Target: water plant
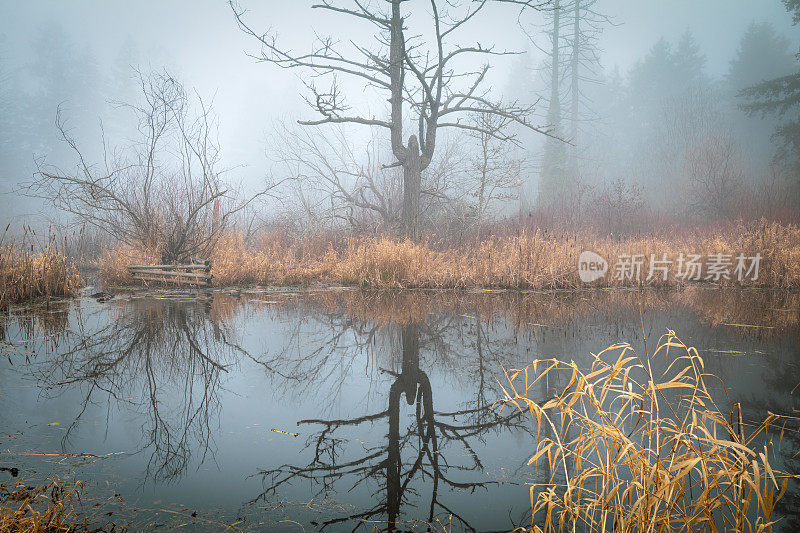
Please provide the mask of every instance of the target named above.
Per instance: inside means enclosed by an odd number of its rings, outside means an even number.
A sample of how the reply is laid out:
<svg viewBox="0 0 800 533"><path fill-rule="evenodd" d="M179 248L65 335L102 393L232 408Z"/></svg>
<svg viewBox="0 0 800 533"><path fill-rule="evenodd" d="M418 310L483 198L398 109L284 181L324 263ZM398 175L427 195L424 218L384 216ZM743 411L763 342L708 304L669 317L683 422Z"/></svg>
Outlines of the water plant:
<svg viewBox="0 0 800 533"><path fill-rule="evenodd" d="M530 486L532 520L527 532L571 531L601 532L692 531L771 532L780 519L774 511L795 475L783 472L776 466L780 449L793 417L771 413L756 425L744 421L739 403L725 408L714 399L720 391L711 386L715 379L705 372L703 360L695 349L687 346L670 330L660 340L654 353L641 355L628 343L616 344L595 355L589 369L581 368L578 364L554 359L536 360L527 368L505 372L504 397L495 405L500 410L510 406L528 414L539 426L538 444L528 463L548 468L547 484ZM549 399L534 399L542 385L555 392Z"/></svg>
<svg viewBox="0 0 800 533"><path fill-rule="evenodd" d="M0 531L11 533L54 533L103 531L103 528L90 528L86 519L75 512L76 503L80 501L84 486L79 482L72 486L63 485L57 478L49 477L36 487L29 487L22 483L17 483L10 487L0 484Z"/></svg>
<svg viewBox="0 0 800 533"><path fill-rule="evenodd" d="M64 244L60 245L52 235L41 245L34 244L35 233L27 229L23 238L15 242L5 242L5 234L0 240L0 308L6 309L9 304L19 303L37 297L64 296L74 295L81 285L77 264L67 256Z"/></svg>

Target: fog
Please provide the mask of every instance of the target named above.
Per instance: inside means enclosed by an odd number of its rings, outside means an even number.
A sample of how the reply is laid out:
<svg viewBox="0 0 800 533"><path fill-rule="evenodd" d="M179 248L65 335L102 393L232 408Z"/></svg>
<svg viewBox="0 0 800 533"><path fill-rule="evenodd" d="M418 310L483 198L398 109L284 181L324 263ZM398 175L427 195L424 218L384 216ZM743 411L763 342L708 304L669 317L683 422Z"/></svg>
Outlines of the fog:
<svg viewBox="0 0 800 533"><path fill-rule="evenodd" d="M492 64L482 87L493 100L538 102L531 119L542 130L559 136L575 169L554 171L558 190L546 189L548 137L521 127L515 144L502 156L521 163L507 191L485 207L495 216L510 216L544 206L543 190L554 200L565 191L593 190L597 194L616 180L624 180L618 194L631 192L651 209L680 215L674 204L686 205L680 177L690 171L673 154L694 153L700 144L721 142L716 132L731 134L710 158L727 149L739 167L736 195L748 195L746 185L759 189L768 175L781 182L775 186L784 212L797 191L795 175L775 177L774 158L780 144L771 136L786 117L745 117L736 93L757 82L797 72L798 30L780 0L633 1L629 0L597 0L591 8L601 15L592 46L595 59L582 64L578 138L572 140L568 127L571 97L567 80L561 85L562 129L548 122L552 91L548 51L551 46L552 6L521 12L517 6L497 5L479 15L459 36L458 44L470 45L473 33L481 44L523 53L478 59ZM59 137L55 122L59 106L69 132L91 162L103 161L103 137L109 150L135 139L135 121L115 103L138 101L136 72L168 72L193 95L212 103L219 130L220 168L228 169L225 177L249 191L290 178L296 183L303 172L288 162L282 143L293 134L306 135L295 121L320 118L305 102L310 73L255 60L261 46L239 28L230 5L226 1L154 2L35 1L22 3L3 0L0 4L0 178L2 190L2 222L15 228L71 219L23 189L43 164L71 170L77 158ZM309 7L312 3L241 0L245 21L257 31L276 33L283 48L306 52L316 36L331 35L341 42L374 43L375 28L359 19ZM275 188L257 216L265 220L297 211L291 198L299 189L321 198L329 193L315 181ZM373 116L389 115L385 97L358 81L342 79L348 106ZM771 35L774 46L752 64L734 68L747 29ZM686 80L658 69L665 53L678 62L693 50L694 69ZM474 193L464 180L454 179L442 188L451 204L469 202ZM346 126L340 133L360 154L374 134L368 128ZM415 12L408 24L425 26L428 2L413 0L402 9ZM445 146L464 144L456 128L444 135L435 157L449 157ZM387 139L377 139L375 151L379 164L392 164ZM464 173L464 153L452 163L441 172ZM732 206L718 206L713 214L728 216ZM468 70L478 67L465 61L458 66ZM703 122L701 126L687 123L690 118Z"/></svg>

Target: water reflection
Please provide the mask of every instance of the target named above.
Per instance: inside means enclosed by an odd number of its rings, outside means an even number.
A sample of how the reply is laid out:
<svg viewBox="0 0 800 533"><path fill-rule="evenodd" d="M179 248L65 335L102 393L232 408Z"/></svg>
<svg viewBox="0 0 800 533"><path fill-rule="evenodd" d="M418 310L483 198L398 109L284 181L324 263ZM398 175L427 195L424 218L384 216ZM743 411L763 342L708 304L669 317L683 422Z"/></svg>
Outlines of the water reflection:
<svg viewBox="0 0 800 533"><path fill-rule="evenodd" d="M197 489L202 483L232 520L249 517L256 530L290 519L318 528L410 528L452 517L454 529L508 529L531 520L527 484L550 477L526 466L539 429L514 413L492 411L492 403L503 394L498 382L504 368L522 367L536 357L557 357L589 363L591 354L621 339L639 345L643 336L655 341L669 326L704 355L707 370L725 380L729 403L743 402L746 422L755 422L768 411L798 416L800 294L688 289L682 292L634 291L534 294L319 291L260 291L122 295L105 304L86 299L30 309L2 320L0 382L0 434L22 432L15 446L29 450L48 449L52 419L65 420L58 438L62 452L83 452L100 441L105 451L127 451L133 459L110 464L102 471L75 470L74 476L101 484L116 475L119 484L134 476L153 502L169 495L182 506L208 506ZM284 504L288 500L338 503L290 513ZM792 486L779 511L790 514L800 506L797 485ZM785 433L783 449L800 451L796 433ZM270 433L270 427L300 433L301 447L293 438ZM23 466L18 458L0 453L0 466ZM784 453L787 470L798 471L797 457ZM547 398L546 382L535 393Z"/></svg>
<svg viewBox="0 0 800 533"><path fill-rule="evenodd" d="M302 479L310 480L319 493L335 490L336 483L345 482L354 488L372 477L379 488L369 507L348 515L332 518L318 523L321 529L343 522L355 521L357 527L362 524L368 529L379 523L391 531L396 530L403 506L409 503L410 495L420 495L414 485L416 478L426 481L424 491L430 491L424 521L430 525L442 514L453 517L467 529L473 530L469 523L451 503L443 501L440 486L471 492L499 483L495 481L485 481L484 468L476 447L471 444L473 440L481 440L486 433L504 430L518 430L530 433L530 426L519 413L500 415L486 403L483 353L479 351L480 384L474 407L451 412L435 411L435 393L427 373L420 368L420 346L427 344L440 345L444 342L439 329L415 322L409 322L398 327L400 360L399 370L381 369L393 378L386 394L388 408L379 412L346 419L310 419L298 421L298 426L312 426L317 428L307 444L313 448L313 459L305 466L285 465L259 472L264 479L265 489L254 501L263 500L276 495L282 485ZM343 447L360 445L339 436L339 430L346 427L357 427L363 424L384 425L389 428L384 442L374 446L364 446L355 457L342 451ZM410 423L401 417L402 397L411 409ZM375 336L376 330L369 330L367 336Z"/></svg>
<svg viewBox="0 0 800 533"><path fill-rule="evenodd" d="M61 339L62 349L55 350L51 357L32 366L31 370L46 395L54 399L66 391L79 390L81 397L77 410L63 437L62 448L68 449L70 437L79 427L88 406L102 404L116 408L121 404L142 416L141 426L142 440L138 444L138 451L150 450L146 476L167 481L177 480L186 472L192 454L199 454L201 462L211 449L213 429L212 424L220 409L218 394L221 373L227 372L237 349L222 321L210 320L211 310L210 300L189 306L173 302L143 299L131 301L127 309L116 309L111 320L91 327L97 316L93 312L78 317L78 326Z"/></svg>

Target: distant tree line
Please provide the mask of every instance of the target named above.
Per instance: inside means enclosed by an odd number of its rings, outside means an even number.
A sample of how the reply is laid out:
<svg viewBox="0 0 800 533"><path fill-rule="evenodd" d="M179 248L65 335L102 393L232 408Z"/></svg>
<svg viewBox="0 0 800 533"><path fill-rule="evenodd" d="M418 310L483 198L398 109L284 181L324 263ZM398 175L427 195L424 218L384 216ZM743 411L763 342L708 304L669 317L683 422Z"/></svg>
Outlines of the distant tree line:
<svg viewBox="0 0 800 533"><path fill-rule="evenodd" d="M798 57L789 49L789 42L768 23L752 23L744 33L723 78L708 75L705 56L688 28L674 44L661 37L627 73L603 68L601 56L589 56L596 60L579 80L594 75L598 83L588 83L574 98L587 97L582 112L565 111L560 102L568 101L572 92L569 68L571 57L581 57L570 53L570 36L565 37L569 20L577 20L575 3L561 2L553 5L544 29L550 40L545 63L538 66L519 61L514 86L533 83L541 93L550 93L547 123L557 131L572 131L578 149L530 138L527 153L542 154L537 164L529 165L523 180L528 183L523 209L549 224L572 226L599 218L614 219L594 212L608 209L609 200L624 201L630 218L645 211L674 219L704 220L713 219L729 220L742 216L794 217L800 204L799 128L796 119L800 94ZM797 2L785 0L788 9L797 16ZM601 30L615 22L600 17Z"/></svg>

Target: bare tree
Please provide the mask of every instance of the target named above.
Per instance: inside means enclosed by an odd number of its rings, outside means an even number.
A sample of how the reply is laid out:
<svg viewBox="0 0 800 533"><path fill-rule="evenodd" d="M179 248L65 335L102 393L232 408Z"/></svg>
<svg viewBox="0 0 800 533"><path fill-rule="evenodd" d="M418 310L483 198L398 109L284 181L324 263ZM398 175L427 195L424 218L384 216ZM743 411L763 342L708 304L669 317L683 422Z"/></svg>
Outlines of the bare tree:
<svg viewBox="0 0 800 533"><path fill-rule="evenodd" d="M375 49L351 41L347 51L331 37L319 38L308 53L297 52L281 47L274 34L257 32L244 20L245 10L231 0L230 4L240 28L260 43L261 50L252 56L258 60L271 63L283 68L304 70L313 76L307 84L311 94L306 101L322 118L298 122L304 125L354 123L388 130L394 162L390 166L403 167L403 183L402 222L407 235L414 236L418 233L420 212L421 174L430 164L434 156L439 128L479 129L462 117L471 112L501 116L516 124L547 134L528 122L533 106L516 103L498 104L487 98L488 90L482 86L490 64L474 70L457 71L454 64L467 57L511 54L478 44L467 46L448 46L449 42L491 3L513 4L521 9L537 7L531 0L484 0L463 3L430 1L429 12L424 14L429 23L429 37L408 34L408 15L402 15L401 0L390 0L385 10L359 0L343 5L331 0L322 0L312 7L365 21L377 29ZM388 119L352 112L337 80L337 75L358 80L382 93L387 93L391 111ZM515 141L514 134L501 131L488 131L491 136L504 141ZM416 124L416 132L404 141L403 127L409 123ZM411 110L413 121L404 121L404 108ZM319 87L324 80L331 82L325 90Z"/></svg>
<svg viewBox="0 0 800 533"><path fill-rule="evenodd" d="M682 200L696 211L696 203L704 200L696 196L698 192L691 182L691 167L697 164L688 162L690 157L698 158L700 147L708 137L723 135L730 127L718 105L713 92L704 88L688 88L680 94L662 98L658 105L659 113L658 120L636 149L636 154L647 153L652 157L639 157L634 161L632 173L643 176L644 182L642 193L649 204L669 211L678 216L684 215L680 205L670 200L678 186L686 196Z"/></svg>
<svg viewBox="0 0 800 533"><path fill-rule="evenodd" d="M401 224L403 193L403 174L401 169L381 165L392 153L377 128L371 128L371 137L362 148L353 141L350 130L339 124L331 125L325 136L318 129L279 124L274 135L274 158L280 165L280 173L287 181L284 200L286 211L306 228L330 228L342 224L362 230L372 230L377 227L396 228ZM468 196L475 187L475 176L469 175L470 165L465 135L447 135L439 138L437 155L421 176L419 218L421 224L443 230L462 228L465 221ZM483 133L470 132L488 139L487 170L493 172L499 152L508 153L507 145ZM496 128L500 120L485 128ZM497 199L497 194L492 193L492 200ZM487 175L489 181L496 177Z"/></svg>
<svg viewBox="0 0 800 533"><path fill-rule="evenodd" d="M514 198L520 182L522 160L514 156L511 145L498 141L487 132L500 129L505 125L506 119L495 115L478 114L474 117L478 130L475 134L478 144L478 152L472 159L471 168L474 178L472 194L475 198L476 220L479 227L483 223L487 212L497 201Z"/></svg>
<svg viewBox="0 0 800 533"><path fill-rule="evenodd" d="M599 83L599 37L605 25L613 24L608 16L597 11L596 6L598 0L572 0L572 31L567 37L571 44L571 55L569 61L571 106L570 115L570 138L573 146L577 148L580 126L580 122L586 118L586 111L590 111L590 101L583 91L582 87L584 83Z"/></svg>
<svg viewBox="0 0 800 533"><path fill-rule="evenodd" d="M275 184L268 184L260 191L242 200L236 188L222 179L220 146L216 138L216 124L211 106L196 95L196 112L192 108L192 100L180 82L165 72L139 76L142 102L118 104L132 111L138 120L138 138L110 152L103 138L103 161L99 164L90 163L69 130L67 123L59 110L55 121L61 137L76 155L77 163L71 171L40 162L33 181L27 184L26 194L49 200L55 207L73 215L80 221L104 230L123 242L161 250L163 262L173 262L206 252L223 230L229 227L235 214L269 191Z"/></svg>
<svg viewBox="0 0 800 533"><path fill-rule="evenodd" d="M745 179L744 164L739 155L740 150L734 141L724 134L707 135L700 143L687 151L686 160L689 182L689 195L692 200L690 204L693 209L705 214L718 217L732 218L735 196Z"/></svg>
<svg viewBox="0 0 800 533"><path fill-rule="evenodd" d="M394 225L400 216L401 184L402 177L397 175L397 169L384 168L380 163L382 149L376 128L372 130L372 137L363 150L358 150L348 138L348 131L340 124L335 124L326 136L312 129L292 127L286 124L280 124L275 133L276 158L282 166L282 170L291 180L298 209L308 220L323 226L343 221L355 227L373 224L377 221L386 225Z"/></svg>
<svg viewBox="0 0 800 533"><path fill-rule="evenodd" d="M387 393L387 409L364 416L332 420L318 419L298 421L298 425L319 427L308 439L305 447L314 453L311 462L306 465L285 464L275 468L259 471L265 489L249 503L254 504L277 494L279 490L294 482L307 481L319 487L318 494L331 489L338 482L346 480L353 488L371 480L379 485L380 489L371 508L327 520L316 525L322 530L344 523L355 523L353 531L370 527L370 521L385 519L387 531L397 531L402 519L402 507L414 505L415 483L430 478L433 488L427 511L426 522L431 525L440 513L452 518L466 530L475 530L468 522L446 503L447 489L470 492L500 483L478 477L484 466L473 445L491 432L508 431L532 432L518 412L499 413L479 397L477 407L451 412L435 411L434 390L427 374L420 367L420 352L423 334L439 336L435 328L416 323L408 323L393 329L399 329L399 371L382 370L394 378ZM353 455L348 448L349 440L342 434L350 427L388 423L387 441L369 445L362 443L361 450ZM413 406L410 428L402 423L401 408L403 395L408 406ZM473 474L476 479L458 479L458 474Z"/></svg>
<svg viewBox="0 0 800 533"><path fill-rule="evenodd" d="M590 117L591 102L582 88L584 83L599 83L597 68L599 64L598 39L604 25L611 23L610 19L596 10L597 0L554 0L545 13L545 22L542 28L549 37L547 49L538 45L532 33L527 34L532 44L546 55L546 76L550 91L547 123L558 136L566 130L565 121L569 120L569 137L571 149L568 155L566 146L555 139L548 139L545 145L539 191L541 203L549 204L560 203L563 196L570 194L579 178L579 163L578 140L580 123ZM569 102L569 111L564 110L563 102Z"/></svg>
<svg viewBox="0 0 800 533"><path fill-rule="evenodd" d="M602 229L609 232L618 239L627 234L633 233L637 227L637 217L644 210L644 203L641 190L636 184L627 182L621 178L609 183L605 183L600 190L594 202L596 209L596 216L599 220Z"/></svg>
<svg viewBox="0 0 800 533"><path fill-rule="evenodd" d="M64 333L59 340L60 345L51 358L36 364L31 371L47 394L56 397L73 389L79 390L83 400L77 402L75 417L66 429L62 442L64 449L92 404L116 403L142 418L141 440L135 444L139 453L149 451L146 476L162 480L177 480L187 472L193 454L200 454L199 463L213 455L214 424L220 409L219 393L221 376L242 352L236 345L233 328L226 322L212 319L210 306L202 303L180 305L151 299L119 303L114 311L90 310L88 315L78 314L78 324ZM102 325L96 328L86 325L98 322Z"/></svg>

